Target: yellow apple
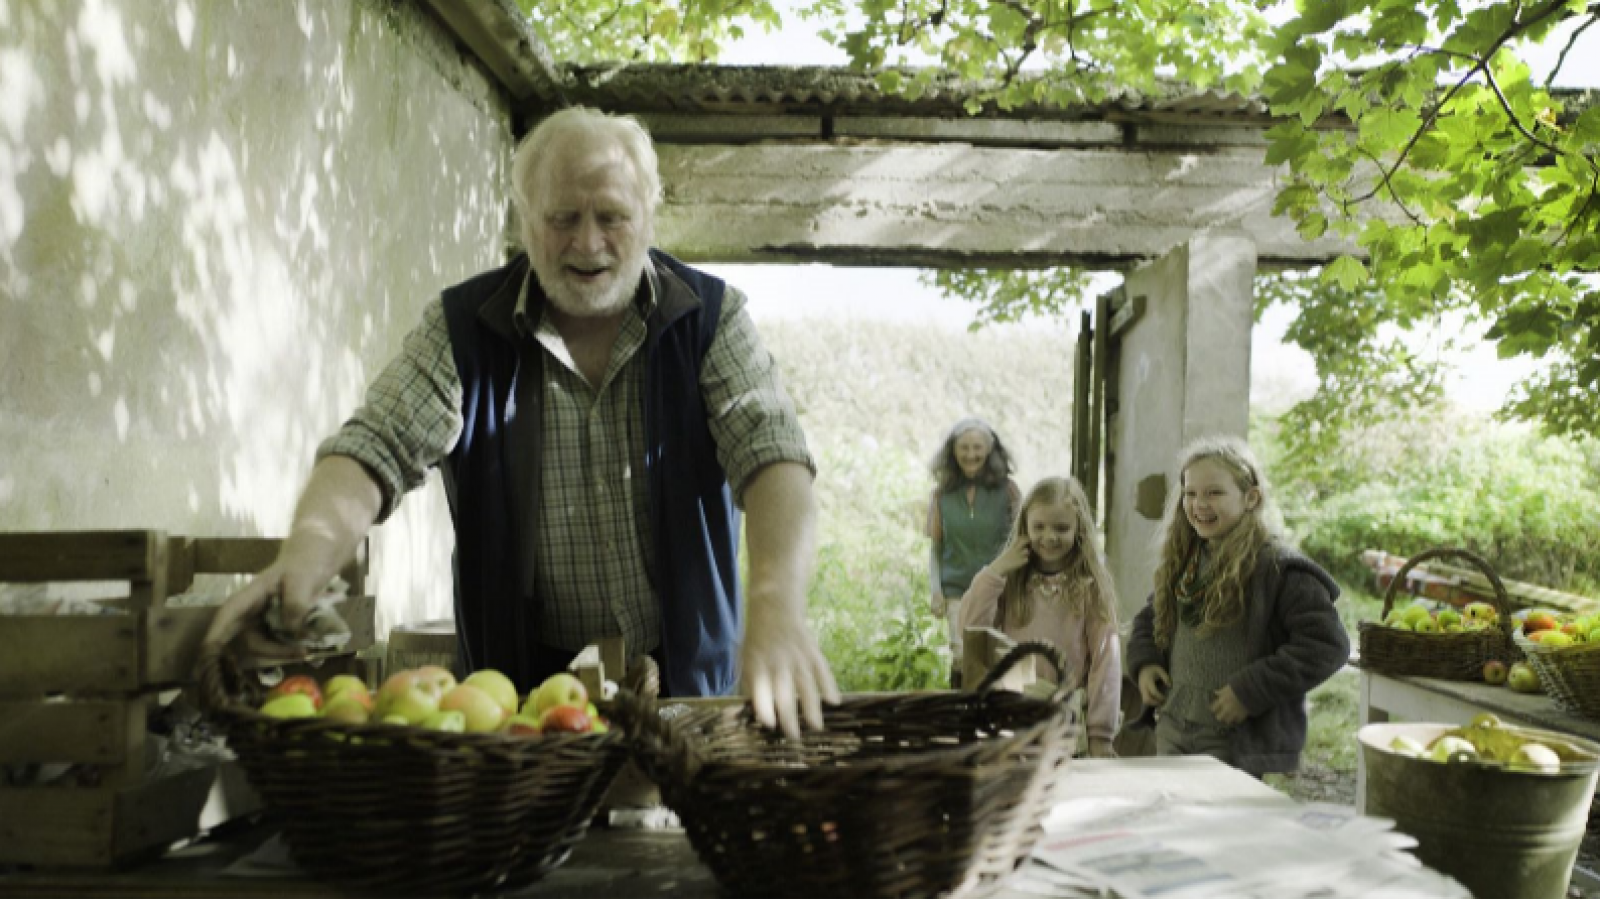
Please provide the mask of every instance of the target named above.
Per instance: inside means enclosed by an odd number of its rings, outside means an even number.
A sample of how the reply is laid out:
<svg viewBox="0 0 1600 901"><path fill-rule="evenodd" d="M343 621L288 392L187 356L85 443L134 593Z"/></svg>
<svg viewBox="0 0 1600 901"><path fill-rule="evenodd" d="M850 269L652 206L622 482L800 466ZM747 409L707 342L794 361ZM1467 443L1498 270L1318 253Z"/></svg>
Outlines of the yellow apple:
<svg viewBox="0 0 1600 901"><path fill-rule="evenodd" d="M554 707L566 705L576 707L581 712L588 702L587 691L581 681L569 673L558 673L548 678L530 695L528 702L534 714L541 717L546 712ZM528 712L528 707L524 706L524 712Z"/></svg>
<svg viewBox="0 0 1600 901"><path fill-rule="evenodd" d="M1509 768L1515 770L1548 773L1559 773L1562 762L1559 754L1548 746L1533 741L1519 747L1508 763Z"/></svg>
<svg viewBox="0 0 1600 901"><path fill-rule="evenodd" d="M1473 761L1478 760L1480 756L1475 746L1468 740L1459 736L1445 735L1436 740L1429 750L1429 759L1442 763L1449 763Z"/></svg>
<svg viewBox="0 0 1600 901"><path fill-rule="evenodd" d="M454 675L449 669L435 665L424 665L415 671L421 679L433 684L441 697L457 685L458 681Z"/></svg>
<svg viewBox="0 0 1600 901"><path fill-rule="evenodd" d="M507 711L487 692L473 685L461 684L446 693L439 703L439 711L444 712L459 712L464 716L465 732L491 732L498 728L508 715Z"/></svg>
<svg viewBox="0 0 1600 901"><path fill-rule="evenodd" d="M462 684L473 686L489 694L508 714L517 712L518 706L518 692L513 682L501 672L491 669L484 669L471 673Z"/></svg>

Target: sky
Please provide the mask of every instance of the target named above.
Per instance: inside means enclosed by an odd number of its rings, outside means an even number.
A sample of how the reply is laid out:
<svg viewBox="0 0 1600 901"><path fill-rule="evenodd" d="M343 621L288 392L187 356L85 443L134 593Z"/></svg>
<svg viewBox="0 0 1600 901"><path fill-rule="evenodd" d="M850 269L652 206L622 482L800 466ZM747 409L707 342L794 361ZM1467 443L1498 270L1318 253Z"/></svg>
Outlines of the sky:
<svg viewBox="0 0 1600 901"><path fill-rule="evenodd" d="M919 284L918 270L901 268L847 268L810 264L802 266L774 265L715 265L706 267L739 286L749 295L751 315L757 320L826 317L927 323L931 321L954 331L964 330L972 319L973 308ZM1283 341L1284 329L1292 322L1293 311L1277 306L1257 325L1252 341L1252 401L1276 409L1312 393L1316 383L1311 357ZM772 34L755 31L726 48L719 62L731 65L847 65L847 56L818 37L815 26L789 11L793 4L778 0L774 3L783 11L784 29ZM1500 406L1510 387L1533 370L1535 364L1528 359L1499 360L1493 346L1477 343L1464 352L1448 356L1454 370L1447 384L1447 394L1462 407L1487 412ZM1600 31L1599 27L1581 35L1554 84L1561 87L1600 87ZM1543 45L1524 48L1524 57L1540 80L1550 71L1573 26L1569 24ZM1410 337L1413 348L1428 348L1436 345L1435 336L1423 332ZM1096 290L1106 290L1119 282L1117 274L1104 273ZM1438 335L1460 331L1460 322L1441 324ZM1060 327L1035 320L1013 328Z"/></svg>

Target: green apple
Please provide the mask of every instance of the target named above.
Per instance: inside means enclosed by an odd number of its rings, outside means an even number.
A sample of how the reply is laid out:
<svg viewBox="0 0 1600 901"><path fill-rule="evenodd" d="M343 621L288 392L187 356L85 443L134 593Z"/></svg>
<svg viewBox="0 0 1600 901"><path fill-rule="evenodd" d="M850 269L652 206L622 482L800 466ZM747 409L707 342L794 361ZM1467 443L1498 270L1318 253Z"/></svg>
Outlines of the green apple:
<svg viewBox="0 0 1600 901"><path fill-rule="evenodd" d="M262 714L270 717L284 719L315 717L317 713L316 703L307 695L299 693L285 694L269 700L259 709Z"/></svg>
<svg viewBox="0 0 1600 901"><path fill-rule="evenodd" d="M419 723L420 727L439 731L459 733L467 731L467 717L459 711L439 711L428 716Z"/></svg>
<svg viewBox="0 0 1600 901"><path fill-rule="evenodd" d="M358 690L362 692L370 694L370 689L363 680L356 676L348 674L342 674L331 677L323 686L323 693L326 698L330 699L346 692Z"/></svg>
<svg viewBox="0 0 1600 901"><path fill-rule="evenodd" d="M1479 754L1475 746L1468 740L1459 736L1445 735L1436 740L1429 750L1429 759L1441 763L1447 763L1474 761L1479 759Z"/></svg>
<svg viewBox="0 0 1600 901"><path fill-rule="evenodd" d="M1516 662L1510 668L1507 675L1507 684L1513 690L1522 693L1538 693L1541 689L1540 681L1536 672L1527 664L1523 662Z"/></svg>
<svg viewBox="0 0 1600 901"><path fill-rule="evenodd" d="M1418 741L1408 736L1398 736L1390 743L1389 750L1403 756L1415 758L1425 758L1428 753L1426 748Z"/></svg>
<svg viewBox="0 0 1600 901"><path fill-rule="evenodd" d="M485 692L497 702L508 714L517 712L518 706L518 692L513 682L501 672L491 669L483 669L470 674L462 684L472 686Z"/></svg>
<svg viewBox="0 0 1600 901"><path fill-rule="evenodd" d="M507 719L502 728L507 734L523 736L540 736L542 732L538 719L529 714L520 713Z"/></svg>
<svg viewBox="0 0 1600 901"><path fill-rule="evenodd" d="M1431 622L1433 619L1431 614L1427 607L1421 603L1416 603L1407 608L1404 613L1405 620L1416 630L1417 625L1425 620Z"/></svg>
<svg viewBox="0 0 1600 901"><path fill-rule="evenodd" d="M1506 682L1508 671L1506 665L1500 660L1489 660L1483 665L1482 674L1484 682L1491 685L1500 685ZM1473 725L1477 725L1476 718ZM1479 716L1488 716L1486 713Z"/></svg>
<svg viewBox="0 0 1600 901"><path fill-rule="evenodd" d="M1435 619L1441 627L1447 627L1455 625L1459 625L1462 621L1461 615L1453 608L1447 608L1440 611Z"/></svg>
<svg viewBox="0 0 1600 901"><path fill-rule="evenodd" d="M496 730L507 717L507 710L487 692L473 685L461 684L450 690L439 702L439 710L443 712L459 712L463 715L465 731L474 732L490 732Z"/></svg>
<svg viewBox="0 0 1600 901"><path fill-rule="evenodd" d="M449 669L435 665L425 665L414 670L421 679L434 685L441 697L457 685L458 681L454 675Z"/></svg>
<svg viewBox="0 0 1600 901"><path fill-rule="evenodd" d="M362 724L368 722L371 713L370 698L365 703L352 692L335 696L325 704L322 713L324 719L351 724Z"/></svg>
<svg viewBox="0 0 1600 901"><path fill-rule="evenodd" d="M581 712L588 703L588 693L582 682L569 673L558 673L548 678L530 696L528 704L532 706L532 713L542 718L545 712L557 706L574 706ZM524 706L524 712L528 712L528 707Z"/></svg>
<svg viewBox="0 0 1600 901"><path fill-rule="evenodd" d="M1440 628L1437 622L1430 618L1425 617L1416 621L1413 625L1413 631L1425 634L1435 634L1439 632Z"/></svg>

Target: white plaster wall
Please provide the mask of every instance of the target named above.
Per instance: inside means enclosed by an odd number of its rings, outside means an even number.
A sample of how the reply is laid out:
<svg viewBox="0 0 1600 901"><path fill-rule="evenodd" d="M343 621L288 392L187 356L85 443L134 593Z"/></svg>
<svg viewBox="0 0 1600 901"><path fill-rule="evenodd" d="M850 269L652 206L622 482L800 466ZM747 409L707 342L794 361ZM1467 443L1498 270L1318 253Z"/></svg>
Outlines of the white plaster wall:
<svg viewBox="0 0 1600 901"><path fill-rule="evenodd" d="M411 3L374 0L0 0L0 530L158 528L185 534L282 535L318 442L346 417L438 289L499 261L507 222L503 185L511 146L508 107L487 79L465 63L441 29ZM375 534L373 553L381 626L449 614L449 536L444 498L436 479Z"/></svg>

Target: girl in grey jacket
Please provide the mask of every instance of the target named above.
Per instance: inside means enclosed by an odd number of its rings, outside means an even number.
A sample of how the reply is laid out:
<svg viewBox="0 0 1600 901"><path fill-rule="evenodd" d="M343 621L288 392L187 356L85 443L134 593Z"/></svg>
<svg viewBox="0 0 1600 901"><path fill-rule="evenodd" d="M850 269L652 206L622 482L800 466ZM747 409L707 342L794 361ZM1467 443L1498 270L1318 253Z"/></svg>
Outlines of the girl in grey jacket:
<svg viewBox="0 0 1600 901"><path fill-rule="evenodd" d="M1254 775L1296 770L1307 734L1306 694L1342 668L1350 653L1349 639L1332 604L1340 592L1332 578L1312 561L1286 546L1260 465L1242 440L1210 437L1189 446L1181 457L1178 497L1168 507L1153 595L1135 620L1127 654L1128 670L1137 680L1147 716L1155 712L1158 754L1208 754Z"/></svg>

